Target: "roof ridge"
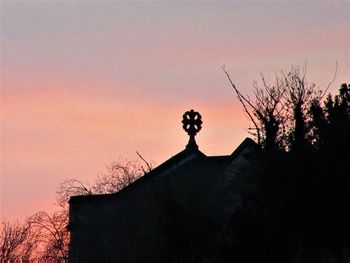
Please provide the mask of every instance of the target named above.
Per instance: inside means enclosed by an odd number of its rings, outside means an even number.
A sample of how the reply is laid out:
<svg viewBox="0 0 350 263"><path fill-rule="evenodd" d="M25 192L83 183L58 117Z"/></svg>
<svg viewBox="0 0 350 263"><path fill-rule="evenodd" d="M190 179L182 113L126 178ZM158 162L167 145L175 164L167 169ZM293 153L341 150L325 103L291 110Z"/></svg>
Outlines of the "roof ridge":
<svg viewBox="0 0 350 263"><path fill-rule="evenodd" d="M118 195L135 190L139 185L147 182L155 178L174 171L190 161L203 157L208 157L198 149L189 148L191 149L186 148L159 165L130 184L119 191L112 193L100 194L82 195L72 196L69 201L70 202L87 198L88 199L105 196Z"/></svg>

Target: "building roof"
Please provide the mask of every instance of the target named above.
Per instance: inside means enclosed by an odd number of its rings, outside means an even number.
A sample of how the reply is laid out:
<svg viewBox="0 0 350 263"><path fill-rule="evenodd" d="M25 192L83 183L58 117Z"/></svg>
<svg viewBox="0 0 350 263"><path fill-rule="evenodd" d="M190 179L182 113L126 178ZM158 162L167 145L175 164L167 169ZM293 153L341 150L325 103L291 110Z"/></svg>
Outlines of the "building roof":
<svg viewBox="0 0 350 263"><path fill-rule="evenodd" d="M214 176L218 176L241 152L245 147L250 146L256 147L256 144L250 138L246 138L231 155L221 156L207 156L195 147L188 147L172 157L149 172L137 180L118 192L110 194L83 195L71 197L69 202L72 203L90 201L88 200L117 198L121 195L132 192L148 182L156 180L165 176L178 176L181 174L185 174L192 177L203 176L206 174L210 174Z"/></svg>
<svg viewBox="0 0 350 263"><path fill-rule="evenodd" d="M139 188L148 183L171 175L171 177L185 174L192 178L186 178L186 183L190 183L191 180L195 182L204 178L205 176L211 178L221 173L241 152L245 147L254 145L256 148L256 144L250 139L246 138L231 155L223 156L207 156L199 150L195 140L195 135L201 130L202 120L201 115L193 110L191 110L184 113L182 122L183 128L189 135L189 141L185 149L158 166L146 174L118 192L110 194L84 195L70 197L69 203L85 202L91 200L110 200L134 191Z"/></svg>

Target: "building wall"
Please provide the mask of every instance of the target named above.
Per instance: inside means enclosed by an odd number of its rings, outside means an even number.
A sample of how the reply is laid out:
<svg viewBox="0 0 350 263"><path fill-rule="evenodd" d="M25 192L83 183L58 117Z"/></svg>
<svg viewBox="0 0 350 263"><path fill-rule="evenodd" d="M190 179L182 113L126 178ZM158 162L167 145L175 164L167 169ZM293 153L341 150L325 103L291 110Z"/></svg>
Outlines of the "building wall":
<svg viewBox="0 0 350 263"><path fill-rule="evenodd" d="M149 190L149 186L142 189L138 189L131 194L121 195L116 198L113 196L108 196L98 197L71 204L70 209L70 213L71 217L70 222L71 234L70 257L70 262L114 262L117 260L121 262L138 262L138 259L145 258L154 258L152 254L162 241L162 235L157 224L160 221L159 210L154 200L154 196Z"/></svg>
<svg viewBox="0 0 350 263"><path fill-rule="evenodd" d="M186 262L190 259L194 262L203 262L204 258L210 262L219 262L222 255L218 248L223 238L225 230L219 227L223 221L231 216L234 211L230 208L237 202L237 197L227 192L226 186L235 176L231 173L241 173L251 163L245 159L252 159L252 152L255 148L243 147L236 156L216 157L202 157L185 164L168 174L141 184L131 190L109 195L89 196L73 198L70 203L70 229L71 233L70 254L70 262L182 262Z"/></svg>

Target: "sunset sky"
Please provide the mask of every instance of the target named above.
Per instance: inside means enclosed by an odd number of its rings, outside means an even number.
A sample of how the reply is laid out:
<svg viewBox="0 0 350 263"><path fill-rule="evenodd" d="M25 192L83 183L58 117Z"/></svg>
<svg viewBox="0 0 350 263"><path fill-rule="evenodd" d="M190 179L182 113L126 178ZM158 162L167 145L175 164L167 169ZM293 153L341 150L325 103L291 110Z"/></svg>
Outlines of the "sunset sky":
<svg viewBox="0 0 350 263"><path fill-rule="evenodd" d="M307 60L308 80L324 89L333 77L336 61L339 66L336 80L330 91L335 92L341 83L350 81L350 2L163 2L37 1L1 1L1 219L21 220L39 210L54 211L56 187L64 180L75 178L90 183L107 165L118 158L137 159L136 150L146 158L159 164L185 148L188 138L181 125L182 113L193 108L203 115L203 129L196 137L199 148L207 155L229 155L247 135L248 122L221 68L224 63L239 88L246 93L251 93L253 80L258 80L260 72L271 79L281 70L288 70L291 65L302 65Z"/></svg>

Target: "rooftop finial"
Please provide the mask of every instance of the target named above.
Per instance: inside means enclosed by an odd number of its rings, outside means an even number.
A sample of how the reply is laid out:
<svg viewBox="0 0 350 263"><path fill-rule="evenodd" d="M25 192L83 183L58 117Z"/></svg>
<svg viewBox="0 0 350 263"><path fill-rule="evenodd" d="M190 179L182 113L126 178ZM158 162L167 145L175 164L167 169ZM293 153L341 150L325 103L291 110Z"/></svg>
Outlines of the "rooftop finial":
<svg viewBox="0 0 350 263"><path fill-rule="evenodd" d="M183 128L188 134L190 136L189 141L186 147L186 149L198 149L198 147L195 141L195 136L201 129L202 122L202 118L200 114L192 109L191 110L184 113L182 122L183 124Z"/></svg>

